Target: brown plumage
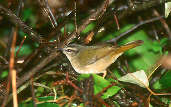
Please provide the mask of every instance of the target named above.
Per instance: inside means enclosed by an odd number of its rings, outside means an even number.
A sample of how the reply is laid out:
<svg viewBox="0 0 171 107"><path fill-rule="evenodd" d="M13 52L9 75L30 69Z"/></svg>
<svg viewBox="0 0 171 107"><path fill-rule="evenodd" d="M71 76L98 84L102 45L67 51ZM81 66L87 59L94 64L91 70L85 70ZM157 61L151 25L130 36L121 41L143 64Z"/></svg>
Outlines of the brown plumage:
<svg viewBox="0 0 171 107"><path fill-rule="evenodd" d="M116 61L116 59L126 51L137 46L141 45L144 42L140 40L136 40L138 41L134 41L121 46L115 46L108 44L99 45L93 46L86 46L75 44L71 44L63 48L63 53L66 55L76 72L83 74L84 73L106 73L106 68Z"/></svg>

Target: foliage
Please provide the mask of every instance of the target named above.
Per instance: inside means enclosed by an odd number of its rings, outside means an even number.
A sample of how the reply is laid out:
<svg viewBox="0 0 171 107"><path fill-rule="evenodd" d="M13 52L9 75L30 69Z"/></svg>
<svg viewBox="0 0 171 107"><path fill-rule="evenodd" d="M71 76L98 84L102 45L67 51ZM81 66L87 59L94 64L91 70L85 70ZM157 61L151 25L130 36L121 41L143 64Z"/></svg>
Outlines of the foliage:
<svg viewBox="0 0 171 107"><path fill-rule="evenodd" d="M14 34L11 29L17 27L13 25L18 25L15 53L15 61L14 68L17 72L17 76L20 82L24 80L20 80L24 75L29 76L29 72L36 70L34 75L28 78L34 80L33 84L27 81L18 87L18 99L19 107L34 107L34 103L39 107L58 107L63 106L65 107L70 106L75 107L79 106L84 107L115 105L120 107L125 106L132 106L136 104L140 106L148 105L155 107L157 103L164 107L171 105L170 100L168 96L162 96L158 98L154 97L154 95L150 96L150 92L146 88L151 88L158 93L170 93L171 81L171 71L165 67L167 65L169 69L170 64L163 66L160 62L163 55L169 56L170 47L169 28L170 24L168 15L170 11L166 9L165 13L167 18L165 23L158 21L144 25L125 35L116 42L111 44L122 45L132 41L139 40L145 41L142 45L127 51L121 56L107 69L107 75L104 79L100 74L76 74L68 60L57 48L63 45L64 41L71 36L74 31L76 35L75 39L72 39L71 43L84 44L85 38L89 37L90 32L94 33L92 40L88 45L103 43L116 37L117 37L131 29L144 20L153 18L153 12L147 10L150 10L154 9L161 14L164 7L156 3L150 7L150 1L145 1L142 9L139 3L142 1L133 2L133 6L128 2L126 6L129 10L118 10L125 5L121 0L107 6L107 11L103 10L98 17L94 17L96 20L87 18L94 13L94 9L98 9L103 1L100 2L96 0L91 4L84 0L82 5L81 1L77 1L76 17L74 11L74 0L68 1L65 3L61 1L61 5L53 7L54 3L50 4L50 0L48 0L49 6L57 21L57 26L52 25L54 24L47 7L38 1L34 2L26 1L24 2L25 6L21 11L19 16L24 23L32 28L31 30L36 31L37 35L35 36L41 36L39 42L36 41L25 31L8 16L3 13L0 17L0 57L0 82L0 101L3 101L1 94L1 90L6 90L3 86L8 80L10 60L11 43L9 46L10 35ZM7 3L14 14L17 13L17 6L19 6L18 1L9 1L6 0L0 1L0 5L7 7ZM57 57L48 57L56 50ZM88 20L94 20L90 23L85 25L83 23ZM148 103L146 100L148 96L153 99ZM118 22L121 28L117 30L118 25L115 24ZM25 36L27 37L23 44L21 43ZM7 106L13 106L9 102ZM115 20L118 16L119 21ZM161 64L158 66L154 66L159 63ZM19 49L19 53L16 57L16 55ZM140 101L144 103L139 105ZM133 74L136 78L132 78ZM163 26L163 25L168 26L168 28ZM34 86L34 89L29 89ZM75 27L79 30L77 32ZM42 67L41 68L37 70L38 67Z"/></svg>

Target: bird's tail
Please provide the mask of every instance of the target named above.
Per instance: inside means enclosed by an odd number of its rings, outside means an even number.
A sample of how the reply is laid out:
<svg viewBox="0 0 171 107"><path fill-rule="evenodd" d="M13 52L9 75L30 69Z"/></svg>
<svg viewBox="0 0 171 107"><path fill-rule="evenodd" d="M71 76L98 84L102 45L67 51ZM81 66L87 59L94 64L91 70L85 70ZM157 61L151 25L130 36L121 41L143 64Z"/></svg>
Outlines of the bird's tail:
<svg viewBox="0 0 171 107"><path fill-rule="evenodd" d="M118 47L118 51L116 52L120 53L124 52L130 49L134 48L143 44L144 42L141 40L135 40L137 41L130 42L124 45Z"/></svg>

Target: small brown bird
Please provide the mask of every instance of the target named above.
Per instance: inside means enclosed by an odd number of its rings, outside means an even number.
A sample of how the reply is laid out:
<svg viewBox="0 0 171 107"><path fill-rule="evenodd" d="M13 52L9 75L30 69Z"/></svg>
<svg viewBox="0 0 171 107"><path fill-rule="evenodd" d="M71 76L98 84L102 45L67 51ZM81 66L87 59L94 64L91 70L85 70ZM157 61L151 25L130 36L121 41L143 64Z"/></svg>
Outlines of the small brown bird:
<svg viewBox="0 0 171 107"><path fill-rule="evenodd" d="M144 42L140 40L136 40L138 41L134 41L121 46L115 46L108 44L99 45L93 46L86 46L75 44L70 44L62 49L63 53L66 55L75 71L81 74L98 73L104 73L103 77L105 77L106 73L106 68L110 66L111 64L115 62L118 57L124 53L122 52L124 52L130 49L140 45Z"/></svg>

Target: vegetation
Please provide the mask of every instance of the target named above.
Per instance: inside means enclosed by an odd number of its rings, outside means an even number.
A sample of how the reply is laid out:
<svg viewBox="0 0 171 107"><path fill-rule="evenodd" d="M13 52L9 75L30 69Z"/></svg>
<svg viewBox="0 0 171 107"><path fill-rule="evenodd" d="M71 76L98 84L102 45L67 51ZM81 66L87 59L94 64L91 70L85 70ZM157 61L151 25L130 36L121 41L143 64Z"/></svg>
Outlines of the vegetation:
<svg viewBox="0 0 171 107"><path fill-rule="evenodd" d="M170 12L169 8L165 8L165 0L159 0L89 0L26 0L2 0L0 3L0 105L3 107L7 106L22 107L105 107L171 107L171 89L171 56L170 52L171 48L171 33L170 29L171 23L169 13ZM114 45L121 45L136 40L141 40L145 42L142 45L133 49L127 51L117 59L117 61L108 67L106 76L104 79L101 74L80 74L75 72L66 56L59 50L63 47L71 43L75 43L85 45L93 45L101 43L110 43Z"/></svg>

